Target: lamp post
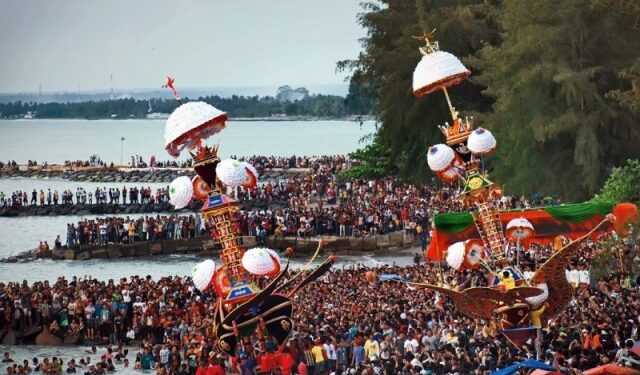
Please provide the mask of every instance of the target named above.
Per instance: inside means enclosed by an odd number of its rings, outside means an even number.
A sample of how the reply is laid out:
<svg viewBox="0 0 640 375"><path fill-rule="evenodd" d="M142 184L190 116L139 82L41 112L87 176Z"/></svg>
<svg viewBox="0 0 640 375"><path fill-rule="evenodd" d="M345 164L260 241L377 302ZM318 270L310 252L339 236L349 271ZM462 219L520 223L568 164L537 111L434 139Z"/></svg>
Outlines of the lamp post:
<svg viewBox="0 0 640 375"><path fill-rule="evenodd" d="M121 137L121 144L120 161L120 166L124 165L123 164L123 145L125 138L126 137Z"/></svg>

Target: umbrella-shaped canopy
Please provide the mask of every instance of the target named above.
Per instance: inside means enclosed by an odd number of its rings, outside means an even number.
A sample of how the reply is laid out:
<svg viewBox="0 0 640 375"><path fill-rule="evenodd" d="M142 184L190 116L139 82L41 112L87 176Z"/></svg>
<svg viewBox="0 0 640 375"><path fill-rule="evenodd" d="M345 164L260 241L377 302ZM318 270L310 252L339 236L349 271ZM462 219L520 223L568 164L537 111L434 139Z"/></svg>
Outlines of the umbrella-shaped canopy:
<svg viewBox="0 0 640 375"><path fill-rule="evenodd" d="M510 366L500 370L491 373L491 375L510 375L522 369L539 369L549 371L556 371L556 368L547 364L543 362L532 359L528 359L522 362L515 363Z"/></svg>
<svg viewBox="0 0 640 375"><path fill-rule="evenodd" d="M416 67L413 74L413 92L416 97L420 97L436 90L456 85L468 77L471 73L456 56L446 52L437 50L424 55Z"/></svg>
<svg viewBox="0 0 640 375"><path fill-rule="evenodd" d="M177 157L184 148L192 149L198 145L200 141L205 139L212 135L217 133L224 129L227 118L227 114L204 102L188 102L175 109L167 120L165 128L165 150L172 156Z"/></svg>
<svg viewBox="0 0 640 375"><path fill-rule="evenodd" d="M497 143L495 138L491 132L483 128L478 128L473 131L470 135L467 142L467 146L471 152L479 156L487 156L494 152L496 148Z"/></svg>

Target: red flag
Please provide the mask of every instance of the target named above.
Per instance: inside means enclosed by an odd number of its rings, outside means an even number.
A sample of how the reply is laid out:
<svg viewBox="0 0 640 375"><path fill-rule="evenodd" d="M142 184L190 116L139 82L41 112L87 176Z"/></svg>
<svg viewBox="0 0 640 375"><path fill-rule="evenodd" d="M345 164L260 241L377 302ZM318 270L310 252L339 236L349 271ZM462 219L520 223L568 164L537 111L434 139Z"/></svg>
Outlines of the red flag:
<svg viewBox="0 0 640 375"><path fill-rule="evenodd" d="M176 80L172 77L170 76L167 76L167 83L161 87L164 88L168 88L172 90L174 97L178 100L180 100L181 99L177 91L174 86L174 81Z"/></svg>

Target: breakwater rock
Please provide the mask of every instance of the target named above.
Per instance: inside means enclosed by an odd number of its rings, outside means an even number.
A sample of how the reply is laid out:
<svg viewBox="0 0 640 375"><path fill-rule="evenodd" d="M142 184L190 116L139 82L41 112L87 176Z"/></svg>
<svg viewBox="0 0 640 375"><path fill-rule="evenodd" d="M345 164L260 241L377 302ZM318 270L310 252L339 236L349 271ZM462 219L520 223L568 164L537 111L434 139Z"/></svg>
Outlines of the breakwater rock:
<svg viewBox="0 0 640 375"><path fill-rule="evenodd" d="M41 206L33 205L13 207L0 207L0 217L52 216L76 215L81 216L124 214L134 214L157 213L167 212L168 213L188 213L200 209L203 204L199 201L193 201L189 207L179 210L174 209L168 202L136 204L76 204L54 205L45 205ZM240 202L240 209L244 211L274 209L279 209L286 208L288 202L277 200L268 201L266 200L257 199Z"/></svg>
<svg viewBox="0 0 640 375"><path fill-rule="evenodd" d="M24 167L26 168L6 169L0 169L0 178L25 178L48 179L62 179L72 181L83 181L113 183L148 183L152 182L161 183L169 183L174 179L180 176L185 176L193 177L195 174L191 168L121 168L99 167L91 167L76 169L60 167ZM260 172L260 181L271 181L285 178L302 173L307 170L297 169L271 169Z"/></svg>

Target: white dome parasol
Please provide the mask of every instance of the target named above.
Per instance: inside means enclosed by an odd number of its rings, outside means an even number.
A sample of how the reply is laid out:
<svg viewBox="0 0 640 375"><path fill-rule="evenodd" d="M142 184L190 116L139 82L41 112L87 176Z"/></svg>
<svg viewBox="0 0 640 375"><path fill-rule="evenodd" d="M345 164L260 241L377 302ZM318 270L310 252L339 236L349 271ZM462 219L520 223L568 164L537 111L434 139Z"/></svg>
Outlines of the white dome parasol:
<svg viewBox="0 0 640 375"><path fill-rule="evenodd" d="M516 218L509 221L506 226L506 236L511 240L524 240L530 238L534 235L534 228L531 222L524 218Z"/></svg>
<svg viewBox="0 0 640 375"><path fill-rule="evenodd" d="M183 148L192 149L197 146L200 141L224 129L227 118L227 114L204 102L188 102L175 109L167 120L165 128L165 148L170 155L177 157Z"/></svg>
<svg viewBox="0 0 640 375"><path fill-rule="evenodd" d="M191 180L186 176L182 176L175 179L170 183L169 188L169 192L170 202L176 209L180 209L186 207L190 202L192 198L193 192L193 186Z"/></svg>
<svg viewBox="0 0 640 375"><path fill-rule="evenodd" d="M460 61L459 59L450 53L438 50L425 54L416 67L413 74L413 89L414 95L419 97L440 89L456 85L468 77L471 73Z"/></svg>

